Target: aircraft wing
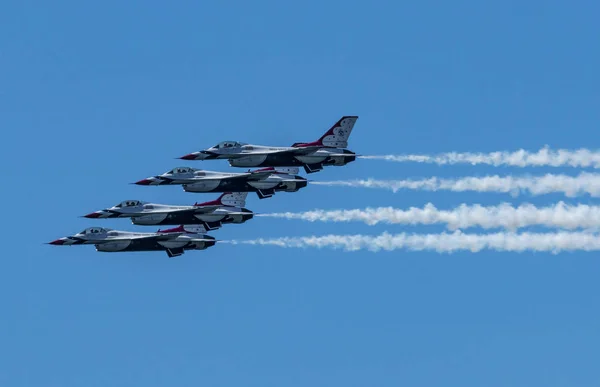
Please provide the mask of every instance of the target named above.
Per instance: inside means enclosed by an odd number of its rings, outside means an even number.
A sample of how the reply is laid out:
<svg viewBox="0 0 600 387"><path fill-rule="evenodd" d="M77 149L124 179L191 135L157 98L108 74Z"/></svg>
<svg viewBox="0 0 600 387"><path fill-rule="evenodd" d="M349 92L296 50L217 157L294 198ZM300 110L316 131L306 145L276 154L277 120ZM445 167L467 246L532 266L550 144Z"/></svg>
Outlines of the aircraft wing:
<svg viewBox="0 0 600 387"><path fill-rule="evenodd" d="M216 210L222 206L214 205L208 205L206 206L200 206L196 208L190 210L186 210L183 212L187 212L189 211L194 214L203 214L212 212Z"/></svg>
<svg viewBox="0 0 600 387"><path fill-rule="evenodd" d="M276 170L263 171L259 170L257 171L253 171L235 174L236 175L228 175L209 177L205 177L197 178L190 182L190 184L201 182L216 181L224 181L247 180L261 180L273 174Z"/></svg>
<svg viewBox="0 0 600 387"><path fill-rule="evenodd" d="M248 180L254 180L254 181L258 180L262 180L267 178L272 175L275 171L255 171L247 174L246 178L248 178Z"/></svg>
<svg viewBox="0 0 600 387"><path fill-rule="evenodd" d="M269 155L274 154L283 155L287 154L292 155L306 155L314 152L318 150L324 148L321 146L306 146L308 147L290 148L267 150L246 150L234 155L227 155L233 158L232 156L238 157L242 157L254 155Z"/></svg>
<svg viewBox="0 0 600 387"><path fill-rule="evenodd" d="M176 238L177 237L187 233L184 231L180 232L174 232L162 234L152 235L126 235L115 237L110 237L105 239L92 241L95 244L99 244L115 242L119 242L137 240L149 240L164 241Z"/></svg>
<svg viewBox="0 0 600 387"><path fill-rule="evenodd" d="M291 148L290 152L295 155L304 155L312 153L319 150L323 148L322 146L307 146L305 147Z"/></svg>
<svg viewBox="0 0 600 387"><path fill-rule="evenodd" d="M251 173L239 173L241 174L233 175L214 176L202 177L197 177L190 181L185 184L193 184L203 182L216 182L230 180L242 180L247 178L250 174Z"/></svg>
<svg viewBox="0 0 600 387"><path fill-rule="evenodd" d="M198 177L186 184L191 184L203 182L216 181L226 181L249 180L262 180L277 172L273 170L265 171L258 170L256 171L241 173L234 175L229 175L209 177Z"/></svg>
<svg viewBox="0 0 600 387"><path fill-rule="evenodd" d="M194 208L176 209L172 209L162 210L158 209L154 210L146 211L139 216L154 214L197 214L210 213L221 207L217 205L207 205L205 206L198 206Z"/></svg>

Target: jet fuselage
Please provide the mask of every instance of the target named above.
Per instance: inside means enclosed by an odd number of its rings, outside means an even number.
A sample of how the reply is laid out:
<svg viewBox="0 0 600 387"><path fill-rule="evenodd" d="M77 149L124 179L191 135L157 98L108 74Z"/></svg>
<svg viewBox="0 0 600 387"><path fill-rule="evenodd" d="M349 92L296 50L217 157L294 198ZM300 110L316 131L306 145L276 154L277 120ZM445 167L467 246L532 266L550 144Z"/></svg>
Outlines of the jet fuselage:
<svg viewBox="0 0 600 387"><path fill-rule="evenodd" d="M308 167L312 170L317 166L342 166L356 160L356 154L348 150L341 150L337 149L333 150L325 149L321 149L311 154L305 155L295 155L287 153L278 153L255 155L248 155L236 158L229 158L228 161L231 166L238 167L304 167Z"/></svg>
<svg viewBox="0 0 600 387"><path fill-rule="evenodd" d="M302 188L306 187L308 183L306 179L300 176L292 176L287 179L282 178L278 176L272 176L262 180L244 180L240 179L230 180L213 180L193 182L182 184L184 191L189 192L200 192L204 193L211 192L227 192L231 191L238 192L259 192L263 191L278 192L295 192Z"/></svg>
<svg viewBox="0 0 600 387"><path fill-rule="evenodd" d="M159 213L149 214L131 217L132 223L138 225L171 225L188 224L223 223L232 223L239 224L253 218L253 212L244 208L233 208L231 209L217 209L213 212L209 213L193 213L187 212Z"/></svg>
<svg viewBox="0 0 600 387"><path fill-rule="evenodd" d="M307 178L293 174L298 172L298 168L268 168L242 173L230 173L200 170L188 167L177 167L170 171L157 176L153 176L136 182L137 185L182 185L184 191L201 193L214 192L256 192L260 198L271 197L276 191L295 192L307 186Z"/></svg>
<svg viewBox="0 0 600 387"><path fill-rule="evenodd" d="M176 250L180 249L185 250L203 250L216 244L216 240L210 241L195 242L191 240L179 237L175 239L167 241L143 240L138 240L134 239L126 241L109 242L95 245L96 250L101 252L154 251ZM204 238L208 239L213 238L205 235Z"/></svg>
<svg viewBox="0 0 600 387"><path fill-rule="evenodd" d="M100 227L90 227L72 236L60 238L49 243L49 244L62 246L83 245L95 245L96 250L102 252L152 251L166 251L169 257L174 257L183 254L185 250L203 250L216 244L216 240L214 237L204 234L204 228L199 228L195 226L184 226L182 225L177 228L151 233L139 233L113 230Z"/></svg>

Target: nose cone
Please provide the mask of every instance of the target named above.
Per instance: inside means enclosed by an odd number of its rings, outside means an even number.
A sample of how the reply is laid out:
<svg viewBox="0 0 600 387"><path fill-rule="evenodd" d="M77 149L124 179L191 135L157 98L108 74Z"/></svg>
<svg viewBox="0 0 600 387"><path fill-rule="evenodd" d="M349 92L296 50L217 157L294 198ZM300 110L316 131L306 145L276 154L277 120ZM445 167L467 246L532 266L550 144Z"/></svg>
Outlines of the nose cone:
<svg viewBox="0 0 600 387"><path fill-rule="evenodd" d="M199 154L198 152L194 152L180 157L180 159L185 160L198 160L199 158Z"/></svg>
<svg viewBox="0 0 600 387"><path fill-rule="evenodd" d="M134 183L134 184L139 185L151 185L153 182L153 180L149 179L143 179Z"/></svg>
<svg viewBox="0 0 600 387"><path fill-rule="evenodd" d="M55 245L63 245L65 244L65 240L63 239L58 239L53 241L48 243L48 244Z"/></svg>
<svg viewBox="0 0 600 387"><path fill-rule="evenodd" d="M102 214L99 212L93 212L83 216L86 218L88 218L93 219L101 217Z"/></svg>

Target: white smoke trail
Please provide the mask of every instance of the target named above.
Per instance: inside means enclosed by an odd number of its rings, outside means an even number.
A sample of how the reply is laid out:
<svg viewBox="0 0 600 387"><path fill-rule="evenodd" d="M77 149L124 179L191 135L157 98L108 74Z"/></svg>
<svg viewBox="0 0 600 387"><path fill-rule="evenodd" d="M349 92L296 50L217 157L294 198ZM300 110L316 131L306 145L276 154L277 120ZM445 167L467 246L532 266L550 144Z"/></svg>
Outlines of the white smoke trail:
<svg viewBox="0 0 600 387"><path fill-rule="evenodd" d="M496 228L503 228L511 230L533 226L553 227L567 229L579 229L600 228L600 206L580 205L568 205L561 201L551 206L539 208L531 204L524 204L514 207L507 203L496 206L482 206L478 204L472 205L463 204L451 210L439 210L430 202L422 208L411 207L406 210L388 207L342 210L323 210L319 209L305 212L289 212L265 214L256 214L258 216L302 220L312 222L348 222L359 221L373 226L380 223L391 224L421 225L444 224L451 230L464 229L472 227L480 227L485 229Z"/></svg>
<svg viewBox="0 0 600 387"><path fill-rule="evenodd" d="M486 153L478 153L464 152L466 153L452 152L444 153L436 155L419 155L415 154L395 155L369 156L358 156L364 159L374 159L391 161L396 162L412 162L442 165L467 164L475 165L480 164L496 166L514 166L518 167L539 166L564 167L587 167L600 168L600 152L586 149L568 150L564 149L552 150L546 146L536 152L530 152L522 149L511 152L505 151Z"/></svg>
<svg viewBox="0 0 600 387"><path fill-rule="evenodd" d="M340 249L347 251L367 250L375 252L382 250L389 251L398 250L421 251L435 251L441 253L449 253L464 250L474 252L485 250L512 252L522 252L529 251L558 253L565 251L600 251L600 235L596 233L582 232L530 233L520 233L504 232L489 234L467 234L457 231L452 233L430 234L394 234L384 233L376 236L362 235L334 235L299 237L290 237L236 241L228 241L234 244L265 245L277 246L287 248L306 248L310 247Z"/></svg>
<svg viewBox="0 0 600 387"><path fill-rule="evenodd" d="M583 172L576 176L548 174L541 176L520 177L506 176L502 177L497 175L480 177L469 177L450 179L444 179L436 177L418 180L383 180L373 179L338 181L315 181L310 183L314 185L360 187L386 189L396 192L402 189L433 191L445 190L446 191L463 192L467 191L509 193L515 196L522 193L528 193L532 195L539 195L551 193L561 193L571 197L588 194L594 197L600 197L600 174Z"/></svg>

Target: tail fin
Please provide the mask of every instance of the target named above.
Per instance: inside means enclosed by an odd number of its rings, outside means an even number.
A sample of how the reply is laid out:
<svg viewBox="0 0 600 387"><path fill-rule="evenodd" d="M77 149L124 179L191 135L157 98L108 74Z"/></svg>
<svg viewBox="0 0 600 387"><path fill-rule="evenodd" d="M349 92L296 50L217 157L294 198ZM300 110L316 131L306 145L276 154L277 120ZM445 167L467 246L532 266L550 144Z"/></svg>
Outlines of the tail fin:
<svg viewBox="0 0 600 387"><path fill-rule="evenodd" d="M344 148L348 146L348 140L354 126L359 116L344 116L334 124L319 140L309 143L296 143L291 146L293 147L320 146Z"/></svg>
<svg viewBox="0 0 600 387"><path fill-rule="evenodd" d="M246 199L248 195L248 192L234 192L230 193L224 193L219 199L223 205L237 207L244 207L246 204Z"/></svg>
<svg viewBox="0 0 600 387"><path fill-rule="evenodd" d="M246 198L248 194L247 192L225 192L215 200L201 203L196 203L193 205L199 207L206 206L220 206L218 205L231 206L244 207Z"/></svg>

